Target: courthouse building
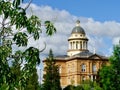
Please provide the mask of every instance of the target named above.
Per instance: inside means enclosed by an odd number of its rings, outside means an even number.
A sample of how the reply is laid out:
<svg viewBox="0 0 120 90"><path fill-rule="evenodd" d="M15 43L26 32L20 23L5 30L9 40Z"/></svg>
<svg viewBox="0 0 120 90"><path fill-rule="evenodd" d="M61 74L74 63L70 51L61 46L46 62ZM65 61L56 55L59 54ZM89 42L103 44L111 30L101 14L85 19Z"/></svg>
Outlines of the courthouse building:
<svg viewBox="0 0 120 90"><path fill-rule="evenodd" d="M56 64L59 65L60 78L61 86L64 87L71 84L77 85L82 83L82 82L86 80L90 80L92 81L96 80L97 76L97 73L100 68L104 65L108 63L108 58L104 56L102 56L94 52L95 53L90 52L88 49L88 43L89 39L86 37L86 33L82 27L80 26L80 22L78 19L76 22L76 25L72 30L70 37L68 39L68 46L67 55L60 56L56 56L55 58L56 60Z"/></svg>

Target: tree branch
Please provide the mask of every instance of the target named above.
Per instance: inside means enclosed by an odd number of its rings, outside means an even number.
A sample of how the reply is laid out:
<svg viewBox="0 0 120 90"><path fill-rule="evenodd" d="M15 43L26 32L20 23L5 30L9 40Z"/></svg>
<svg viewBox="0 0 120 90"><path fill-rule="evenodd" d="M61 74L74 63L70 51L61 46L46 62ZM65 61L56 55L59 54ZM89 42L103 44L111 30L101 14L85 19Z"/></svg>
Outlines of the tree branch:
<svg viewBox="0 0 120 90"><path fill-rule="evenodd" d="M28 4L25 8L25 10L29 7L32 2L32 0L30 0Z"/></svg>
<svg viewBox="0 0 120 90"><path fill-rule="evenodd" d="M44 41L44 45L45 45L43 49L38 52L43 52L46 48L46 43Z"/></svg>

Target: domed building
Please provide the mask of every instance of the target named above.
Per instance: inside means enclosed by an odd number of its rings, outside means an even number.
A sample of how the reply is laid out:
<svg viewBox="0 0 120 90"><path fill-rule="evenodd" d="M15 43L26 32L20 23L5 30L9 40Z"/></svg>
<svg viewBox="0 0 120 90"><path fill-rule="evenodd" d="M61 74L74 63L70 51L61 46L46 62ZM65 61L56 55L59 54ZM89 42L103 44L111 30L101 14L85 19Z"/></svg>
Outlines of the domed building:
<svg viewBox="0 0 120 90"><path fill-rule="evenodd" d="M62 87L66 87L66 86L71 84L75 85L79 85L80 84L86 80L90 80L93 81L97 79L97 73L98 71L103 65L108 64L108 58L104 56L102 56L94 52L95 53L90 52L88 49L88 40L89 40L86 36L85 30L80 26L80 22L78 19L76 22L76 25L72 30L70 37L68 39L69 47L67 51L67 55L57 56L55 57L56 61L56 64L59 65L60 80L61 84Z"/></svg>

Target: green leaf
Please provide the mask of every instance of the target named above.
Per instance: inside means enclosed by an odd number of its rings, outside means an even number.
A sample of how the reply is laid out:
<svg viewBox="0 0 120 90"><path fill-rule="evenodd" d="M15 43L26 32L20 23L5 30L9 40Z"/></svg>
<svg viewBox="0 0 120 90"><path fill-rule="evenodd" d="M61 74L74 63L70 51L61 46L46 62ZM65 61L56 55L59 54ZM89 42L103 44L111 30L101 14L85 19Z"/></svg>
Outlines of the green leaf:
<svg viewBox="0 0 120 90"><path fill-rule="evenodd" d="M15 34L13 39L16 43L18 46L27 46L28 39L26 38L28 37L26 33L18 32L20 33Z"/></svg>
<svg viewBox="0 0 120 90"><path fill-rule="evenodd" d="M39 65L40 61L39 54L39 50L37 48L31 47L27 49L24 53L24 54L26 58L27 61L28 59L28 62L32 62L33 64L36 63L34 64L38 63Z"/></svg>
<svg viewBox="0 0 120 90"><path fill-rule="evenodd" d="M56 33L56 29L53 24L49 21L45 21L45 25L47 30L46 29L46 34L51 36L52 35L55 33Z"/></svg>
<svg viewBox="0 0 120 90"><path fill-rule="evenodd" d="M18 8L19 4L20 6L20 1L22 0L14 0L13 2L13 6L16 8Z"/></svg>

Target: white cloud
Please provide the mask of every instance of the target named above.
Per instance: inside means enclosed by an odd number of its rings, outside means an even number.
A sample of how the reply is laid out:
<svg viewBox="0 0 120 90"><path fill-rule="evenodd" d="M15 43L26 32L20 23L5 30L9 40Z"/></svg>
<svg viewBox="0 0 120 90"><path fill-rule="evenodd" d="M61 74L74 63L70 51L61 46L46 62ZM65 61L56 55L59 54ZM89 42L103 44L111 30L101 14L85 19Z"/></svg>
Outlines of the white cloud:
<svg viewBox="0 0 120 90"><path fill-rule="evenodd" d="M28 10L29 16L31 12L32 9L32 13L38 16L42 21L49 20L53 22L57 30L57 33L51 37L47 37L44 35L43 34L42 40L46 42L47 42L47 47L45 51L43 52L46 56L48 53L50 48L53 49L54 54L57 55L66 54L67 52L68 47L68 43L67 40L70 35L72 30L75 25L75 22L78 18L81 22L81 25L84 29L85 30L87 35L89 39L89 49L92 50L93 50L93 46L99 53L99 51L102 52L103 54L109 51L110 48L107 48L107 44L110 44L107 42L106 44L106 38L110 38L111 42L115 43L116 37L120 36L119 30L120 26L120 23L113 21L104 21L106 22L95 21L93 18L79 17L72 15L68 12L64 10L62 10L54 9L49 6L36 6L35 4L31 4L30 8ZM39 44L41 48L42 47L44 46L41 44ZM104 49L103 53L101 50L102 47ZM108 45L111 47L112 45L113 44ZM38 45L39 42L37 42L37 46Z"/></svg>
<svg viewBox="0 0 120 90"><path fill-rule="evenodd" d="M113 45L119 44L120 42L120 36L118 37L113 38Z"/></svg>

